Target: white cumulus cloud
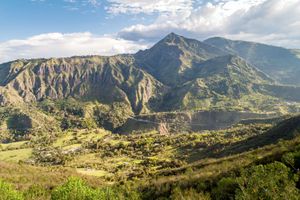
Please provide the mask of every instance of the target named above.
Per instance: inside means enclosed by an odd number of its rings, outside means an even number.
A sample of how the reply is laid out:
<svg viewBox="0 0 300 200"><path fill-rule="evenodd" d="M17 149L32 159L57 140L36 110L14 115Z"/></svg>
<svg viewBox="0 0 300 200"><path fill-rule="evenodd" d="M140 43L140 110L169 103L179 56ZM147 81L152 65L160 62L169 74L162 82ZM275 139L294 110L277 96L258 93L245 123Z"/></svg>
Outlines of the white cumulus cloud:
<svg viewBox="0 0 300 200"><path fill-rule="evenodd" d="M266 42L277 45L281 45L295 48L300 46L300 0L217 0L206 2L193 7L189 12L178 11L169 13L161 13L153 23L149 24L138 24L127 27L120 31L119 34L122 38L130 40L140 40L159 39L169 32L173 31L184 35L200 39L204 39L213 36L225 36L235 39L253 40L260 42Z"/></svg>
<svg viewBox="0 0 300 200"><path fill-rule="evenodd" d="M133 53L141 49L145 49L148 45L144 43L135 42L113 37L114 36L97 36L92 34L88 32L82 33L72 33L68 34L58 33L52 33L37 35L26 39L20 40L11 40L4 42L0 43L0 63L23 58L59 57L65 57L77 55L110 55L126 53Z"/></svg>

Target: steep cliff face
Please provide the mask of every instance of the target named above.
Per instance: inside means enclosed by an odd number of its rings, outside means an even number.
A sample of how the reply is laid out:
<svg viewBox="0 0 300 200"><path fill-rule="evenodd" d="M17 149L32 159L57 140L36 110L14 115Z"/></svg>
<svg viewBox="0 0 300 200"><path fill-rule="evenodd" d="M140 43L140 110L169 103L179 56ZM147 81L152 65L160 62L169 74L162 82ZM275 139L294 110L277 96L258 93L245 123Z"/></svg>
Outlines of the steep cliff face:
<svg viewBox="0 0 300 200"><path fill-rule="evenodd" d="M13 62L4 64L0 68L2 72L1 87L2 104L9 103L22 99L26 102L31 102L40 101L46 98L55 99L62 99L70 97L82 100L98 100L104 103L119 102L125 102L129 104L135 112L140 113L147 112L151 107L151 101L154 101L162 96L165 90L164 86L150 75L134 66L132 61L132 57L128 56L120 56L106 57L92 56L90 57L79 57L56 59L26 60Z"/></svg>

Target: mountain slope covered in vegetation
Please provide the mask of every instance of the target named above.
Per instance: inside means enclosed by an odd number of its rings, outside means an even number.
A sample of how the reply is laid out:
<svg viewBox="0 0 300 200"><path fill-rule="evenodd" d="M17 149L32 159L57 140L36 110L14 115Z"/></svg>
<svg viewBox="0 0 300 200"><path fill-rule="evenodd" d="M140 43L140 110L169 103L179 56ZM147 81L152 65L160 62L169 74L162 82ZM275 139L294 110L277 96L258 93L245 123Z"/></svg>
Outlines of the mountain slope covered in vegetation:
<svg viewBox="0 0 300 200"><path fill-rule="evenodd" d="M0 199L19 200L114 199L145 200L156 199L191 200L206 199L226 200L239 199L299 199L300 191L299 172L300 164L300 86L297 78L299 70L299 51L241 41L233 41L222 38L212 38L202 42L171 33L151 48L131 55L101 56L81 56L66 58L18 60L0 64Z"/></svg>
<svg viewBox="0 0 300 200"><path fill-rule="evenodd" d="M283 69L281 64L271 59L277 56L271 52L284 52L284 57L294 64L289 67L295 68L297 63L290 50L263 45L241 42L237 44L233 41L218 38L214 38L201 42L171 33L148 50L141 51L133 55L120 55L108 57L94 56L63 58L20 60L14 61L0 65L0 103L6 111L1 125L3 129L11 129L8 125L10 119L14 119L13 114L10 110L28 116L34 122L33 127L38 124L59 124L54 126L59 128L76 127L103 127L110 130L130 130L125 125L134 115L138 116L144 114L158 114L164 112L232 111L265 114L279 115L298 112L300 107L300 87L280 84L277 78L271 70ZM264 60L270 62L264 68L260 68L259 62L253 64L252 60ZM247 49L254 51L253 57L245 57L243 53ZM44 123L46 117L53 118L52 123ZM171 119L161 118L157 123L166 122ZM131 126L130 132L140 128ZM141 128L150 125L144 124ZM188 121L180 121L184 124Z"/></svg>
<svg viewBox="0 0 300 200"><path fill-rule="evenodd" d="M218 37L214 38L210 38L204 41L204 43L211 45L222 50L231 54L237 55L243 58L247 61L255 66L259 69L268 74L276 80L281 83L295 85L299 85L300 82L298 77L300 73L299 65L300 67L300 59L294 51L280 47L272 46L259 43L242 41L236 41Z"/></svg>
<svg viewBox="0 0 300 200"><path fill-rule="evenodd" d="M282 59L275 55L282 52L289 61L284 63L290 67L285 67L286 73L291 68L296 77L295 69L300 62L290 50L252 43L242 42L237 44L233 41L217 38L208 39L204 43L196 40L190 39L171 33L148 50L141 51L134 55L123 55L108 57L95 56L54 59L44 59L20 60L2 64L0 68L0 74L1 78L0 87L1 92L0 99L2 105L26 102L37 102L47 99L57 100L71 97L83 101L98 101L105 104L110 104L114 102L122 102L128 105L134 113L158 112L164 109L164 105L170 102L164 101L164 97L172 96L176 102L182 102L182 95L173 95L173 93L185 93L192 102L200 101L206 103L200 98L211 99L210 104L222 103L224 98L230 98L239 99L246 95L257 95L279 97L278 101L289 95L281 95L282 90L273 90L266 87L262 90L256 90L253 85L270 85L277 86L273 80L278 80L275 74L283 68L282 61L278 63L275 59ZM253 57L242 54L247 49L253 51ZM199 107L182 105L182 109L190 108L194 109ZM179 107L169 105L169 109L175 110ZM197 95L191 94L190 90L197 91ZM267 60L261 64L253 62L263 61L263 59ZM182 104L190 104L188 100ZM262 70L260 72L256 67Z"/></svg>

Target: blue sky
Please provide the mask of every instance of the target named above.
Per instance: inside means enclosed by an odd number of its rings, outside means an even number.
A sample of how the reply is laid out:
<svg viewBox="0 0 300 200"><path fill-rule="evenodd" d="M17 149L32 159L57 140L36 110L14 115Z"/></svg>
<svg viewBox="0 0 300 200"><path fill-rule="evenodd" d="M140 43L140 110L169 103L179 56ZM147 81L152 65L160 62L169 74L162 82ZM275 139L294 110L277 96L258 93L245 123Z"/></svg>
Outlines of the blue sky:
<svg viewBox="0 0 300 200"><path fill-rule="evenodd" d="M147 48L170 32L175 32L182 35L202 40L214 36L221 36L233 39L238 39L261 42L291 48L300 48L300 0L177 0L0 0L0 24L1 28L0 41L0 62L5 62L10 60L22 58L53 57L94 54L109 55L121 53L133 53L141 49Z"/></svg>
<svg viewBox="0 0 300 200"><path fill-rule="evenodd" d="M59 32L63 33L84 32L88 31L99 35L102 34L111 34L117 32L124 27L128 26L136 21L134 17L127 15L122 15L122 20L118 17L114 17L105 10L108 5L108 1L96 1L66 0L46 0L42 1L36 0L35 1L29 0L2 0L0 3L0 23L1 27L6 27L1 30L0 41L3 41L16 38L20 39L44 33ZM98 2L98 4L92 3L90 2Z"/></svg>

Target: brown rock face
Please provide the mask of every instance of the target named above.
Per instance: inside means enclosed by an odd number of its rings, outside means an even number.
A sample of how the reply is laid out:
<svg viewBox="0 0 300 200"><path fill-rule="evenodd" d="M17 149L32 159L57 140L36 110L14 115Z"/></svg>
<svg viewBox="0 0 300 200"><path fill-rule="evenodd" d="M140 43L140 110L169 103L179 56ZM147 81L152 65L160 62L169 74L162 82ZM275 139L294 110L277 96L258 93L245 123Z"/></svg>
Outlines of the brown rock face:
<svg viewBox="0 0 300 200"><path fill-rule="evenodd" d="M2 67L1 71L6 72L0 85L1 92L0 97L1 104L13 103L12 98L9 98L6 93L15 93L25 102L33 102L42 100L46 98L55 99L61 99L71 97L82 100L98 100L105 103L118 102L125 102L129 104L136 113L147 112L150 108L150 101L160 97L165 90L164 86L150 75L140 69L135 67L130 56L122 56L104 57L94 56L92 57L79 57L60 59L18 61L9 63Z"/></svg>

